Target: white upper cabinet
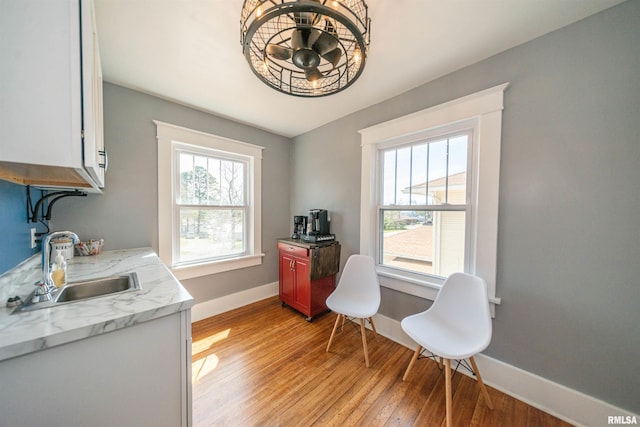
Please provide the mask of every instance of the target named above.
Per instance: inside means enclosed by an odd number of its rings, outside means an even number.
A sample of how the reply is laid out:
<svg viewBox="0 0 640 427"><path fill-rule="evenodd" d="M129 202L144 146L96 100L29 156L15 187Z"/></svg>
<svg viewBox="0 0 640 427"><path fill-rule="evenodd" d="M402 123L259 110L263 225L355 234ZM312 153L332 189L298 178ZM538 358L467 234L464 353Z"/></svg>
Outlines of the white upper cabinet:
<svg viewBox="0 0 640 427"><path fill-rule="evenodd" d="M92 0L0 0L0 126L0 179L42 187L75 188L98 192L104 185L104 176L107 163L103 137L102 80L97 34Z"/></svg>
<svg viewBox="0 0 640 427"><path fill-rule="evenodd" d="M103 131L103 118L102 73L93 1L82 1L81 6L82 62L82 82L83 112L84 164L85 168L100 187L104 187L105 174L108 160L104 146Z"/></svg>

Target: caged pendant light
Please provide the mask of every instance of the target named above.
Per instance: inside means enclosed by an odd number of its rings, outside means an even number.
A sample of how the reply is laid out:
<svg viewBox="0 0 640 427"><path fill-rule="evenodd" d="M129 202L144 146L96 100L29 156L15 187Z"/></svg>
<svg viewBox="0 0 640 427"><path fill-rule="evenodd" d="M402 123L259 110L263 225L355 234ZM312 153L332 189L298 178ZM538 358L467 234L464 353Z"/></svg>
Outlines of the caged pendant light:
<svg viewBox="0 0 640 427"><path fill-rule="evenodd" d="M264 83L285 94L304 97L318 97L336 93L349 87L361 74L365 65L370 38L370 20L366 3L362 0L245 0L241 11L241 41L244 55L252 70Z"/></svg>

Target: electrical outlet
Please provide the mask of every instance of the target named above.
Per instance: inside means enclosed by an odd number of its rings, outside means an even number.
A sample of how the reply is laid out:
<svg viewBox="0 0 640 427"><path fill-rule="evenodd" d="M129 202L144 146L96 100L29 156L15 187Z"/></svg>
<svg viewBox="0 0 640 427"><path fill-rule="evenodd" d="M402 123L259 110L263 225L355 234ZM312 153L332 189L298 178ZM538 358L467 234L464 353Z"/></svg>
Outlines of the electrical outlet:
<svg viewBox="0 0 640 427"><path fill-rule="evenodd" d="M31 248L35 248L36 246L36 228L31 228L30 231L31 244Z"/></svg>

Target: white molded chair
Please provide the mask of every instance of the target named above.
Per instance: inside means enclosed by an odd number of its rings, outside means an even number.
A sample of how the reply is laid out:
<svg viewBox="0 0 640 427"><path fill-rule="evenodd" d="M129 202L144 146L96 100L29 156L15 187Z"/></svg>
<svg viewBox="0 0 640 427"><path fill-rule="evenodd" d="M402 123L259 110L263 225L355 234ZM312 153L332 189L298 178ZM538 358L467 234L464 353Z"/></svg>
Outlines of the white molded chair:
<svg viewBox="0 0 640 427"><path fill-rule="evenodd" d="M346 263L338 284L335 290L326 300L327 307L338 314L326 349L328 353L341 317L343 326L346 317L359 318L366 366L369 367L369 361L364 319L368 319L376 336L377 334L372 316L376 314L379 308L381 296L377 273L376 274L374 261L370 256L354 254L350 256Z"/></svg>
<svg viewBox="0 0 640 427"><path fill-rule="evenodd" d="M485 281L479 277L463 273L453 273L446 280L431 307L426 311L404 318L401 323L402 328L418 345L403 377L405 381L414 364L424 349L439 357L441 367L444 358L445 364L446 413L446 425L451 426L452 413L451 406L451 360L460 360L469 359L488 408L493 409L493 404L483 382L473 356L487 348L492 337L492 323Z"/></svg>

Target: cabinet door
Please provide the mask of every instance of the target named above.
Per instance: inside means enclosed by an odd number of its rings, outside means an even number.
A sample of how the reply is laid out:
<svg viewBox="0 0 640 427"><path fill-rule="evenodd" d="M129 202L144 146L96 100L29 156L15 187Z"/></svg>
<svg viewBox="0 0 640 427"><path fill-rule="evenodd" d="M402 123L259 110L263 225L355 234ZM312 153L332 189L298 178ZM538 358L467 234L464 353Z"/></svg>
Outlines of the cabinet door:
<svg viewBox="0 0 640 427"><path fill-rule="evenodd" d="M140 323L126 328L61 345L0 362L0 377L3 381L0 396L1 426L191 426L189 385L184 385L183 380L191 365L190 348L185 340L185 331L181 315L177 313L162 318ZM47 406L42 410L20 410L33 407L35 401ZM25 378L37 378L37 387L34 381L25 381Z"/></svg>
<svg viewBox="0 0 640 427"><path fill-rule="evenodd" d="M281 301L282 301L290 305L294 305L294 299L295 277L293 267L294 259L290 256L280 253L279 260L279 292Z"/></svg>
<svg viewBox="0 0 640 427"><path fill-rule="evenodd" d="M0 1L0 51L2 55L0 70L0 128L3 140L0 161L66 167L82 167L80 141L81 117L72 115L74 111L79 112L81 99L79 67L80 63L79 47L79 15L78 4L67 0L47 1Z"/></svg>
<svg viewBox="0 0 640 427"><path fill-rule="evenodd" d="M294 258L295 289L294 294L294 306L305 314L310 315L310 305L311 307L310 295L309 260Z"/></svg>
<svg viewBox="0 0 640 427"><path fill-rule="evenodd" d="M95 23L93 16L93 0L32 0L0 1L0 50L3 60L0 70L0 129L5 143L0 151L0 179L38 186L68 187L99 191L104 185L104 170L99 166L107 162L100 157L104 150L102 139L102 86ZM82 140L85 133L88 140Z"/></svg>
<svg viewBox="0 0 640 427"><path fill-rule="evenodd" d="M83 100L82 105L83 127L83 142L84 164L86 170L100 187L104 187L104 181L107 164L107 158L104 145L103 130L103 117L102 74L93 2L89 0L81 0L82 12L82 88Z"/></svg>

